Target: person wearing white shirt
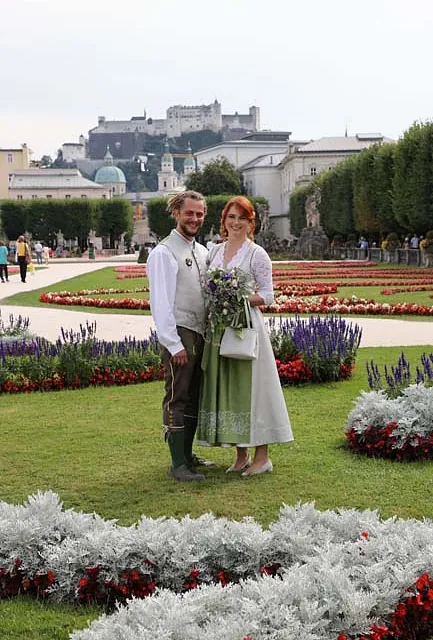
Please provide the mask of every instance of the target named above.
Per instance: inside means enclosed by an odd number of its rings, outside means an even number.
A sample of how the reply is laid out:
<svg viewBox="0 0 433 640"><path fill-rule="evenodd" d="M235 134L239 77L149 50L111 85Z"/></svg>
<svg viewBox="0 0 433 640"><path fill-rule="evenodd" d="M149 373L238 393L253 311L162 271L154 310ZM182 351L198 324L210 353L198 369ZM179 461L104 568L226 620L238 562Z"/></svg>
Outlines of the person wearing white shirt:
<svg viewBox="0 0 433 640"><path fill-rule="evenodd" d="M42 256L43 248L42 244L38 241L37 241L34 246L34 248L36 255L37 260L37 264L40 265L42 264Z"/></svg>
<svg viewBox="0 0 433 640"><path fill-rule="evenodd" d="M169 199L168 210L176 221L176 228L153 249L148 258L147 270L150 286L150 300L151 310L162 352L164 370L165 392L163 400L163 422L165 438L169 446L172 464L168 473L169 477L182 482L204 480L204 476L196 472L195 464L210 465L193 454L192 447L197 425L201 372L201 361L204 345L205 309L201 280L206 268L207 249L195 240L203 224L206 212L206 202L202 195L194 191L184 191Z"/></svg>

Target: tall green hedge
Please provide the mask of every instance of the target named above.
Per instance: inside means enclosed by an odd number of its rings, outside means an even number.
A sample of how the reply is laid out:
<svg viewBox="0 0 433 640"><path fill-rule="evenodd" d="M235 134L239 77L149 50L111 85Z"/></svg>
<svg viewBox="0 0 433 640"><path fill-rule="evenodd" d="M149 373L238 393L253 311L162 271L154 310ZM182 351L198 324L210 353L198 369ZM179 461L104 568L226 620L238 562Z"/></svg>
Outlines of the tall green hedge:
<svg viewBox="0 0 433 640"><path fill-rule="evenodd" d="M308 185L304 186L301 186L295 189L290 195L289 210L290 229L291 233L297 236L301 233L302 229L307 226L305 207L305 203L308 196L314 189L312 185Z"/></svg>
<svg viewBox="0 0 433 640"><path fill-rule="evenodd" d="M415 232L425 234L431 227L433 211L433 122L423 123L415 123L407 130L397 145L394 160L393 197L393 209L394 215L402 230L406 232Z"/></svg>
<svg viewBox="0 0 433 640"><path fill-rule="evenodd" d="M79 245L82 249L86 248L88 235L91 229L96 229L109 237L111 242L119 238L122 233L130 232L132 228L133 208L128 201L115 198L111 200L78 198L70 199L44 199L40 198L32 200L5 200L0 203L0 213L3 231L9 240L15 240L17 236L28 231L34 239L39 239L51 243L60 229L66 240L78 238Z"/></svg>

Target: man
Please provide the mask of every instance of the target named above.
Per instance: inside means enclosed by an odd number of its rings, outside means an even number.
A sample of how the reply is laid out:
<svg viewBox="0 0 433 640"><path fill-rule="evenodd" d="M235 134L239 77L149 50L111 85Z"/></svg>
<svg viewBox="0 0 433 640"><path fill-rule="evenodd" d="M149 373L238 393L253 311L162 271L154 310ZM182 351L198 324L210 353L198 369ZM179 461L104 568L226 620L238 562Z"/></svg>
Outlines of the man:
<svg viewBox="0 0 433 640"><path fill-rule="evenodd" d="M42 244L38 241L37 241L34 246L35 254L36 252L37 263L38 265L42 265L42 256L43 248Z"/></svg>
<svg viewBox="0 0 433 640"><path fill-rule="evenodd" d="M146 267L150 285L150 304L159 340L163 348L162 356L164 369L165 391L163 402L163 423L166 440L169 446L172 463L168 475L178 481L184 482L204 480L204 476L195 471L194 465L201 464L208 467L213 464L198 458L191 452L197 425L201 370L201 360L204 344L205 307L201 284L201 275L206 271L207 250L195 240L203 224L206 212L206 204L203 196L196 191L184 191L169 199L168 210L176 221L176 228L151 251Z"/></svg>
<svg viewBox="0 0 433 640"><path fill-rule="evenodd" d="M31 255L29 247L23 235L20 235L17 240L16 247L16 260L18 263L20 270L21 282L26 283L27 267L31 262Z"/></svg>

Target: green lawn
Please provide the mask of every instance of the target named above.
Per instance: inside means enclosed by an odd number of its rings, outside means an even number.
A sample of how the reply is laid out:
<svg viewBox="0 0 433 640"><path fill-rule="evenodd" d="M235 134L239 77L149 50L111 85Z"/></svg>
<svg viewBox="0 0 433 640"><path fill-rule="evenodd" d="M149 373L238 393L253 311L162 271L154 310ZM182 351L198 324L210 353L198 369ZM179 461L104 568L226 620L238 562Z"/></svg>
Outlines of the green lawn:
<svg viewBox="0 0 433 640"><path fill-rule="evenodd" d="M162 437L160 408L163 386L157 382L128 387L92 388L82 390L0 397L1 426L0 435L1 501L21 502L38 489L51 489L58 493L65 506L88 512L95 511L106 518L116 518L124 526L137 521L142 514L153 517L165 515L180 517L188 513L195 517L209 511L233 519L252 516L265 526L276 519L281 505L314 501L318 509L345 507L378 509L383 517L395 516L433 519L433 466L429 463L402 464L358 457L347 450L343 431L347 416L361 390L368 390L364 363L372 358L378 363L395 364L401 348L359 349L356 369L352 380L333 384L284 389L296 441L290 444L270 447L275 473L248 479L224 474L232 459L232 452L218 449L196 449L200 453L215 460L219 466L205 470L207 482L195 486L177 484L167 478L168 452ZM47 605L21 598L0 603L0 640L66 640L72 630L86 626L86 621L100 616L99 609ZM57 284L43 290L77 290L82 288L143 286L143 279L115 280L113 268L109 268ZM8 299L8 304L23 305L38 304L39 291L19 294ZM433 347L405 347L405 355L415 364L423 351L431 352ZM365 288L368 292L363 297L372 297L372 288ZM348 288L348 296L359 292Z"/></svg>
<svg viewBox="0 0 433 640"><path fill-rule="evenodd" d="M163 384L157 382L127 387L102 388L0 397L2 424L0 435L1 500L20 503L38 489L52 489L58 493L65 506L88 512L95 511L106 518L116 518L124 525L137 521L142 514L153 517L165 515L180 517L188 513L195 517L209 511L235 520L249 515L265 525L275 520L282 504L314 501L318 509L333 509L338 507L377 508L383 517L397 515L402 517L433 518L433 466L429 463L402 464L359 457L347 451L343 430L348 413L361 389L367 389L365 362L373 357L377 363L394 363L400 353L398 348L360 349L354 378L348 382L284 389L295 437L292 444L270 447L275 473L248 479L224 472L232 460L232 451L216 449L197 449L218 463L217 468L205 470L207 482L194 486L175 483L166 476L169 461L168 452L162 438L160 408ZM1 639L66 640L70 632L99 615L98 608L81 609L75 607L44 605L23 598L0 603L0 634ZM430 348L412 347L404 349L408 358L415 363L421 352Z"/></svg>
<svg viewBox="0 0 433 640"><path fill-rule="evenodd" d="M52 308L65 309L64 305L48 305L39 301L40 293L47 292L69 291L73 292L86 289L110 288L131 289L149 286L147 278L130 278L122 280L116 279L115 266L105 268L79 276L35 290L21 293L9 297L2 300L2 305L29 306L35 306ZM82 312L120 314L141 314L150 315L149 311L134 310L126 309L103 309L95 307L68 306L67 310L74 310ZM110 294L109 297L116 298L131 297L149 299L149 293L135 293L133 294Z"/></svg>

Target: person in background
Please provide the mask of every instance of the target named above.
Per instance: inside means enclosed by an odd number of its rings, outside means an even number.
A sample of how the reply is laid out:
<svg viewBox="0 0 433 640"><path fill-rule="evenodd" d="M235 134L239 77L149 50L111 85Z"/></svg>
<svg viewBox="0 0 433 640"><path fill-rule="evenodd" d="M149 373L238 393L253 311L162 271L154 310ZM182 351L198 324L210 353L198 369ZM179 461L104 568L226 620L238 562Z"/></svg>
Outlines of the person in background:
<svg viewBox="0 0 433 640"><path fill-rule="evenodd" d="M1 282L9 282L8 275L8 249L4 242L0 240L0 274Z"/></svg>
<svg viewBox="0 0 433 640"><path fill-rule="evenodd" d="M16 254L18 264L20 269L21 282L26 283L27 267L31 262L31 255L29 246L25 239L23 235L18 236Z"/></svg>
<svg viewBox="0 0 433 640"><path fill-rule="evenodd" d="M50 254L50 250L48 246L44 244L43 246L42 253L42 257L45 265L48 265L49 263Z"/></svg>
<svg viewBox="0 0 433 640"><path fill-rule="evenodd" d="M414 234L410 240L410 248L413 249L418 249L419 247L419 240L416 234Z"/></svg>
<svg viewBox="0 0 433 640"><path fill-rule="evenodd" d="M158 337L162 347L162 357L164 370L165 392L163 400L163 428L170 451L172 464L168 472L169 477L181 482L204 481L204 475L196 472L195 466L211 466L212 464L194 455L192 451L193 441L196 433L201 373L201 360L204 344L205 308L201 278L206 269L207 249L195 240L204 222L206 211L206 201L200 193L193 191L184 191L169 199L168 210L176 221L176 228L151 251L147 263L147 273L150 285L150 306Z"/></svg>
<svg viewBox="0 0 433 640"><path fill-rule="evenodd" d="M34 248L36 255L37 263L38 265L42 265L42 259L43 247L39 240L37 241L34 246Z"/></svg>

